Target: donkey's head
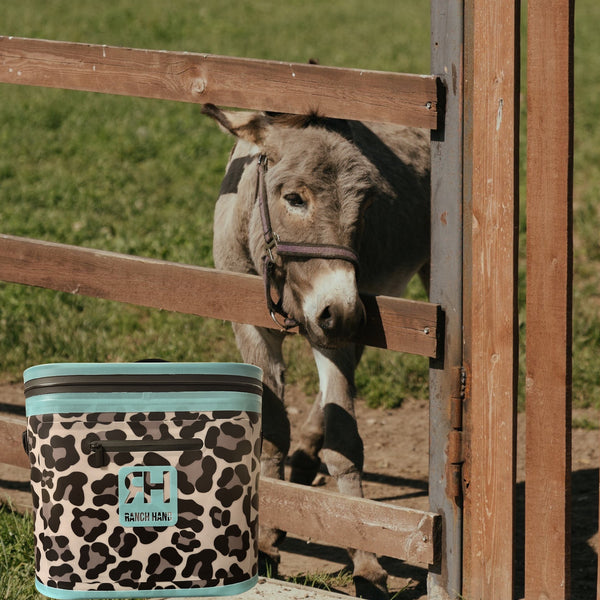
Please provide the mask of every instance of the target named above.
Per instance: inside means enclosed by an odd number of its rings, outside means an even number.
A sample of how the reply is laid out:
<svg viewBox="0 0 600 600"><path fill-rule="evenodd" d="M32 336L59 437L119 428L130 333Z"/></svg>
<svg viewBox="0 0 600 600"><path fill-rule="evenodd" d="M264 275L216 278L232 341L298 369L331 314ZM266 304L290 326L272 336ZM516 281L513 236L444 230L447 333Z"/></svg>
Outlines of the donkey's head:
<svg viewBox="0 0 600 600"><path fill-rule="evenodd" d="M262 274L266 264L275 296L281 297L280 314L289 316L289 321L297 323L315 345L333 347L348 341L364 323L365 311L358 293L358 259L362 219L377 187L384 185L378 171L351 141L348 122L322 119L316 116L271 115L253 112L224 112L209 104L203 110L241 140L248 154L255 157L246 169L253 169L256 175L242 178L247 183L236 192L248 196L248 249L256 271ZM273 236L275 245L270 251L266 247L269 235ZM261 218L261 196L265 206ZM265 210L270 224L265 225Z"/></svg>

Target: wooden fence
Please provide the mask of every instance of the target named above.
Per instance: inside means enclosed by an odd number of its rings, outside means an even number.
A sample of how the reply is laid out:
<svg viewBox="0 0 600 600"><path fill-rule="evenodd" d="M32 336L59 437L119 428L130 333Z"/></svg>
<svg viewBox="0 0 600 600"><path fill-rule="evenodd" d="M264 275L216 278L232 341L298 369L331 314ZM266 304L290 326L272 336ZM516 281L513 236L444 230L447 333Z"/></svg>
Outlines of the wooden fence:
<svg viewBox="0 0 600 600"><path fill-rule="evenodd" d="M419 127L437 127L437 83L435 77L394 74L173 52L161 52L17 38L0 37L0 78L2 82L176 100L303 113L316 104L325 116L402 122ZM0 280L197 315L275 328L266 308L262 278L0 234ZM275 480L261 481L261 522L318 540L379 553L426 566L440 564L441 519L437 514L338 495ZM439 305L388 297L363 295L368 325L360 342L375 346L414 353L435 359L440 353L441 312ZM27 458L18 444L25 420L12 417L0 420L0 437L10 442L2 453L3 462L27 468Z"/></svg>
<svg viewBox="0 0 600 600"><path fill-rule="evenodd" d="M465 412L466 445L464 522L463 593L467 598L502 600L515 597L516 537L516 438L518 325L517 300L518 163L520 98L520 3L474 1L465 3L465 80L465 162L462 170L470 190L465 195L465 239L471 255L465 261L465 342L464 363L470 377ZM573 0L527 0L527 217L526 446L524 595L529 600L571 598L570 532L571 497L571 369L573 74Z"/></svg>
<svg viewBox="0 0 600 600"><path fill-rule="evenodd" d="M182 53L147 51L0 37L0 81L299 113L317 104L325 116L395 122L432 130L432 304L366 296L369 323L367 344L431 357L430 394L430 513L337 496L276 481L263 482L262 521L291 531L428 565L430 598L515 599L515 570L517 320L518 165L520 30L519 4L499 0L432 0L432 70L437 76L404 75ZM572 238L573 0L529 0L527 51L528 116L527 249L527 411L525 573L526 599L570 599L570 421ZM0 279L270 327L258 278L0 235ZM22 421L0 420L4 462L25 465L19 444ZM314 520L313 505L326 510L331 520L326 524ZM303 507L293 520L288 506ZM231 301L243 296L243 305Z"/></svg>

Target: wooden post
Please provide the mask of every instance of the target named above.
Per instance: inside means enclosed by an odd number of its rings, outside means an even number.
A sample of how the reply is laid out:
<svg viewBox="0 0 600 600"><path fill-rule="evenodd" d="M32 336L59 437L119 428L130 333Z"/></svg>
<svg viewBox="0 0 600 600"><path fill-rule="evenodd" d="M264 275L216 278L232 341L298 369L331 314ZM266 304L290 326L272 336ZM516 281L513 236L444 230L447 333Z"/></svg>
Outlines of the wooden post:
<svg viewBox="0 0 600 600"><path fill-rule="evenodd" d="M468 265L465 269L464 311L465 317L465 361L468 371L465 422L468 443L465 470L466 487L464 509L464 565L463 596L470 599L507 600L513 598L514 572L514 547L517 353L516 264L518 201L519 3L505 0L468 0L465 4L465 190L465 252Z"/></svg>
<svg viewBox="0 0 600 600"><path fill-rule="evenodd" d="M463 0L431 0L431 59L432 73L438 76L444 87L444 117L438 129L432 133L431 170L432 190L431 239L431 274L430 301L440 304L444 315L444 340L442 356L430 364L430 430L429 492L430 510L439 513L443 519L442 558L439 568L431 569L428 578L428 597L439 600L458 597L462 586L462 506L460 440L462 423L460 401L460 386L462 359L462 329L463 325L462 296L463 189L462 185L463 85L462 55L463 49ZM452 457L451 449L457 450Z"/></svg>
<svg viewBox="0 0 600 600"><path fill-rule="evenodd" d="M525 595L528 600L554 600L570 598L571 400L572 276L572 173L573 137L573 0L528 0L527 96L528 118L527 143L527 317L526 440L526 504Z"/></svg>

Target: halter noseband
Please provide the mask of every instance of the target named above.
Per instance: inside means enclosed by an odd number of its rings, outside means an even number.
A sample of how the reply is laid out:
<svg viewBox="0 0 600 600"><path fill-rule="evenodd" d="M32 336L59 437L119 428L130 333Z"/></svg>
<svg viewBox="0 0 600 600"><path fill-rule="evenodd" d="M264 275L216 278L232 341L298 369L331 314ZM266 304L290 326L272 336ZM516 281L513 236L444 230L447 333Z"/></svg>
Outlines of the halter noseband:
<svg viewBox="0 0 600 600"><path fill-rule="evenodd" d="M281 329L285 331L299 325L299 322L289 316L283 308L283 298L281 297L276 301L272 298L273 276L275 265L273 254L274 249L280 257L298 260L313 258L345 260L352 263L357 270L360 262L357 253L352 249L345 246L290 242L282 241L272 228L266 194L265 176L268 162L266 155L262 154L258 158L258 174L256 192L256 197L259 207L265 244L265 254L263 258L263 275L267 305L272 319ZM277 320L276 313L283 318L283 324Z"/></svg>

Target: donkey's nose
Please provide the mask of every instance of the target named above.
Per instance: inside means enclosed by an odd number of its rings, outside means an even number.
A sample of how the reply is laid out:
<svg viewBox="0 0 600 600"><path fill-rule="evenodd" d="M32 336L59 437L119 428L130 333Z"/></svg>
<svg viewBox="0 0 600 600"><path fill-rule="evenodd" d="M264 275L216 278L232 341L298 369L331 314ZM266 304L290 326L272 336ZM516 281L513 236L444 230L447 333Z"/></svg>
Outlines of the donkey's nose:
<svg viewBox="0 0 600 600"><path fill-rule="evenodd" d="M363 310L348 310L348 307L334 304L330 304L323 308L317 319L317 324L326 335L332 337L352 335L364 324L365 316Z"/></svg>
<svg viewBox="0 0 600 600"><path fill-rule="evenodd" d="M358 293L354 268L349 263L337 264L332 265L326 261L322 261L316 265L322 270L311 277L309 292L304 295L302 305L303 322L309 337L314 344L329 347L336 347L348 342L353 338L364 323L365 317L364 306Z"/></svg>
<svg viewBox="0 0 600 600"><path fill-rule="evenodd" d="M333 333L336 328L339 322L340 318L333 313L337 312L333 310L331 306L326 306L322 311L318 317L317 322L319 326L325 333L329 334Z"/></svg>

